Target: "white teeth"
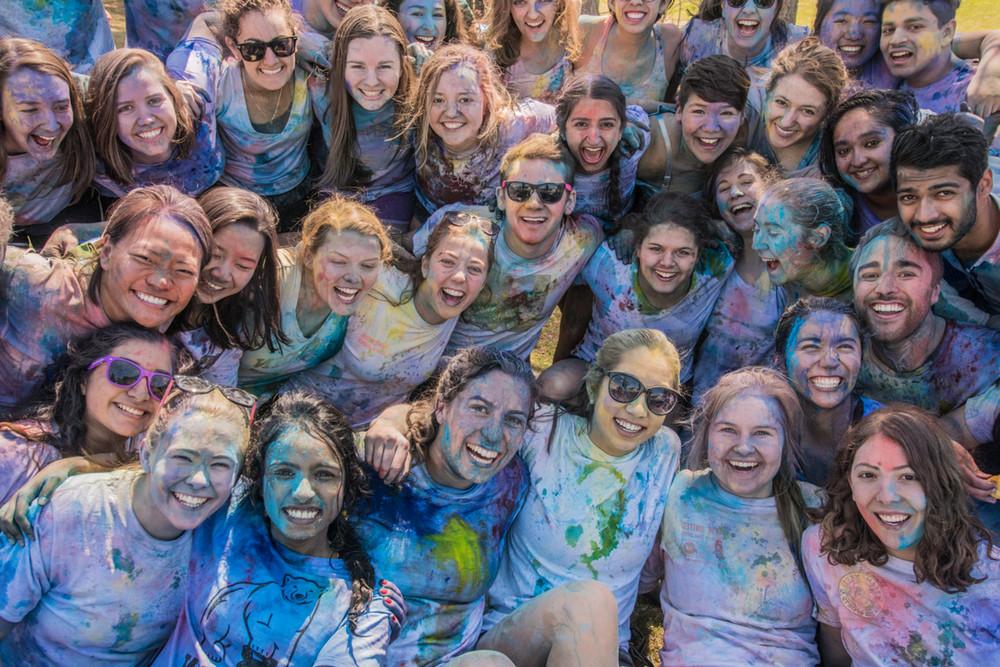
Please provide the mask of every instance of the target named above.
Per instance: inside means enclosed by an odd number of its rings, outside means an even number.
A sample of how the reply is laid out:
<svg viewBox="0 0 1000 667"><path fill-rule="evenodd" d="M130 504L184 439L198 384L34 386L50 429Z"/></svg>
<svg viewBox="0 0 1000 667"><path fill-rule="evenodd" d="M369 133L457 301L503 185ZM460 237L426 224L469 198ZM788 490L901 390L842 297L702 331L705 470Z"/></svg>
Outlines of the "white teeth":
<svg viewBox="0 0 1000 667"><path fill-rule="evenodd" d="M906 50L890 50L890 58L897 59L902 59L910 56L911 55L910 51Z"/></svg>
<svg viewBox="0 0 1000 667"><path fill-rule="evenodd" d="M734 206L730 209L734 215L738 215L753 208L753 205L748 203L742 203Z"/></svg>
<svg viewBox="0 0 1000 667"><path fill-rule="evenodd" d="M416 41L425 44L431 44L435 41L435 37L433 36L415 35L414 38Z"/></svg>
<svg viewBox="0 0 1000 667"><path fill-rule="evenodd" d="M918 229L920 231L929 234L934 234L936 233L945 227L947 223L940 223L936 224L919 226Z"/></svg>
<svg viewBox="0 0 1000 667"><path fill-rule="evenodd" d="M906 521L909 517L909 515L900 513L876 513L876 515L882 522L890 524L900 524Z"/></svg>
<svg viewBox="0 0 1000 667"><path fill-rule="evenodd" d="M645 12L624 12L624 16L630 20L634 21L638 21L642 20L645 16Z"/></svg>
<svg viewBox="0 0 1000 667"><path fill-rule="evenodd" d="M629 433L637 433L643 430L642 426L631 422L625 421L619 418L614 418L615 424L621 429Z"/></svg>
<svg viewBox="0 0 1000 667"><path fill-rule="evenodd" d="M872 309L879 313L889 313L889 314L902 312L904 309L903 305L898 303L876 303L872 305Z"/></svg>
<svg viewBox="0 0 1000 667"><path fill-rule="evenodd" d="M163 127L154 129L141 131L136 135L145 140L150 140L155 138L161 135L163 131Z"/></svg>
<svg viewBox="0 0 1000 667"><path fill-rule="evenodd" d="M474 444L468 443L466 446L472 457L476 461L487 465L491 464L500 456L499 452L487 449Z"/></svg>
<svg viewBox="0 0 1000 667"><path fill-rule="evenodd" d="M162 298L157 297L143 292L136 291L135 293L137 298L142 301L149 304L157 306L163 306L167 304L167 300Z"/></svg>
<svg viewBox="0 0 1000 667"><path fill-rule="evenodd" d="M210 291L220 291L224 290L228 286L210 281L203 280L201 284L202 287Z"/></svg>
<svg viewBox="0 0 1000 667"><path fill-rule="evenodd" d="M32 139L38 144L46 147L53 143L56 137L46 137L38 135L32 135Z"/></svg>
<svg viewBox="0 0 1000 667"><path fill-rule="evenodd" d="M260 67L259 70L262 73L266 75L274 75L282 71L284 68L283 66L279 66L274 68L268 68Z"/></svg>
<svg viewBox="0 0 1000 667"><path fill-rule="evenodd" d="M209 499L190 495L177 492L173 492L173 496L182 504L192 509L200 507L206 503Z"/></svg>
<svg viewBox="0 0 1000 667"><path fill-rule="evenodd" d="M853 175L860 180L866 179L877 170L874 168L869 168L865 169L860 169L853 172Z"/></svg>
<svg viewBox="0 0 1000 667"><path fill-rule="evenodd" d="M351 8L351 6L339 2L335 2L336 7L342 12L340 13L346 14Z"/></svg>
<svg viewBox="0 0 1000 667"><path fill-rule="evenodd" d="M359 289L336 287L334 287L334 291L343 301L352 302L356 298L360 291Z"/></svg>
<svg viewBox="0 0 1000 667"><path fill-rule="evenodd" d="M759 21L742 19L736 22L739 27L751 29L755 29L760 25Z"/></svg>
<svg viewBox="0 0 1000 667"><path fill-rule="evenodd" d="M602 148L596 148L582 147L581 145L581 156L584 160L586 162L594 164L598 163L603 155L604 149Z"/></svg>
<svg viewBox="0 0 1000 667"><path fill-rule="evenodd" d="M119 403L113 404L120 410L131 416L137 417L141 417L145 415L145 411L135 408Z"/></svg>
<svg viewBox="0 0 1000 667"><path fill-rule="evenodd" d="M447 296L458 299L464 298L465 292L448 288L442 288L442 292Z"/></svg>
<svg viewBox="0 0 1000 667"><path fill-rule="evenodd" d="M461 128L465 125L465 121L446 121L441 123L446 129L451 130L456 130Z"/></svg>
<svg viewBox="0 0 1000 667"><path fill-rule="evenodd" d="M677 272L665 272L657 270L653 270L655 275L662 280L667 281L674 279L678 274Z"/></svg>
<svg viewBox="0 0 1000 667"><path fill-rule="evenodd" d="M536 29L541 27L545 24L544 18L543 20L536 23L530 23L526 21L525 26L532 29Z"/></svg>
<svg viewBox="0 0 1000 667"><path fill-rule="evenodd" d="M816 377L811 379L810 382L821 389L835 389L839 387L842 382L841 378L829 376L825 376L821 377Z"/></svg>
<svg viewBox="0 0 1000 667"><path fill-rule="evenodd" d="M757 462L737 460L727 460L727 462L730 466L739 470L750 470L754 469L761 464Z"/></svg>
<svg viewBox="0 0 1000 667"><path fill-rule="evenodd" d="M319 516L320 512L319 508L295 509L297 508L284 508L284 512L294 519L303 520L312 520Z"/></svg>
<svg viewBox="0 0 1000 667"><path fill-rule="evenodd" d="M713 147L719 143L720 139L716 138L697 138L700 142L709 146L713 146Z"/></svg>
<svg viewBox="0 0 1000 667"><path fill-rule="evenodd" d="M787 129L775 123L773 126L778 134L785 137L792 137L797 133L797 129Z"/></svg>
<svg viewBox="0 0 1000 667"><path fill-rule="evenodd" d="M547 221L547 217L531 217L521 216L522 221L532 224L541 224Z"/></svg>
<svg viewBox="0 0 1000 667"><path fill-rule="evenodd" d="M853 45L846 45L840 47L839 46L840 50L851 55L856 55L862 51L862 47Z"/></svg>

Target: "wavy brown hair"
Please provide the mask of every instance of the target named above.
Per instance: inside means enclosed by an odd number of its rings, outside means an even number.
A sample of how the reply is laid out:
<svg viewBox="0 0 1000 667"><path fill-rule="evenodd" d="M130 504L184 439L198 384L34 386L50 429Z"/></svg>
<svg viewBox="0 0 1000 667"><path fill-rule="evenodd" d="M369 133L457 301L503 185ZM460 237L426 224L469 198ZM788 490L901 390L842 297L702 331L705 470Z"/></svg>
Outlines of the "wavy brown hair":
<svg viewBox="0 0 1000 667"><path fill-rule="evenodd" d="M457 0L442 0L445 9L446 27L442 44L461 43L469 42L468 28L465 15ZM380 5L390 11L398 19L403 0L384 0Z"/></svg>
<svg viewBox="0 0 1000 667"><path fill-rule="evenodd" d="M855 503L850 485L854 460L859 448L879 434L901 446L927 498L924 531L915 551L914 572L918 584L925 581L948 593L962 592L984 579L973 576L980 545L986 543L988 554L992 548L992 540L988 531L972 512L971 503L951 440L929 413L910 405L892 404L869 414L849 430L837 454L831 479L827 487L828 498L822 523L821 554L825 553L830 563L851 566L863 561L879 567L887 563L889 555L885 546L869 528Z"/></svg>
<svg viewBox="0 0 1000 667"><path fill-rule="evenodd" d="M119 139L117 125L117 90L123 79L142 70L148 70L159 80L174 108L177 120L177 126L172 142L178 148L178 157L187 157L196 142L196 132L193 119L175 82L167 73L161 61L153 53L140 49L125 48L114 50L103 55L98 59L92 72L85 102L85 106L94 135L96 153L106 166L109 176L119 183L129 185L133 183L131 150Z"/></svg>
<svg viewBox="0 0 1000 667"><path fill-rule="evenodd" d="M0 38L0 93L5 88L8 78L19 68L26 67L44 75L54 76L66 83L69 89L69 100L73 115L73 123L59 146L59 154L62 163L56 185L73 184L73 202L77 201L90 186L94 178L96 167L96 160L90 131L87 125L81 94L65 61L42 44L33 40L13 37ZM0 180L6 172L8 156L4 145L5 129L0 119ZM2 96L0 96L0 112L2 112Z"/></svg>
<svg viewBox="0 0 1000 667"><path fill-rule="evenodd" d="M221 29L224 36L236 42L239 31L241 19L247 14L254 11L265 13L274 9L281 11L285 17L292 34L296 34L291 8L289 0L218 0L217 7L221 15Z"/></svg>
<svg viewBox="0 0 1000 667"><path fill-rule="evenodd" d="M487 27L484 37L484 47L492 56L498 67L505 69L510 67L520 58L520 41L522 36L512 17L513 0L490 0L487 6L485 19ZM551 30L556 31L558 42L570 62L576 62L580 56L581 40L581 32L579 26L580 7L576 0L554 0L558 5Z"/></svg>

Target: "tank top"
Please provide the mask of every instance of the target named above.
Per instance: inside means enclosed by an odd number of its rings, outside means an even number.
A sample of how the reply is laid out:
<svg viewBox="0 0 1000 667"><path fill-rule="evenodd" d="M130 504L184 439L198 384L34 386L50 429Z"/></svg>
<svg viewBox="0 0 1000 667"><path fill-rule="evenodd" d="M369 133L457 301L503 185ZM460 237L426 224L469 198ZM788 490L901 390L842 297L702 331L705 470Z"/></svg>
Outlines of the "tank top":
<svg viewBox="0 0 1000 667"><path fill-rule="evenodd" d="M655 40L656 50L652 71L641 81L635 83L616 81L622 90L630 105L642 99L664 100L668 87L669 81L664 70L664 52L661 35L654 25L653 32ZM608 38L612 28L616 23L613 17L609 17L605 23L600 39L592 55L585 65L581 68L581 72L608 76L604 71L604 56Z"/></svg>
<svg viewBox="0 0 1000 667"><path fill-rule="evenodd" d="M573 65L564 54L552 67L540 74L529 73L520 59L507 68L504 73L504 80L508 88L518 99L531 98L550 104L554 104L564 84L573 73Z"/></svg>

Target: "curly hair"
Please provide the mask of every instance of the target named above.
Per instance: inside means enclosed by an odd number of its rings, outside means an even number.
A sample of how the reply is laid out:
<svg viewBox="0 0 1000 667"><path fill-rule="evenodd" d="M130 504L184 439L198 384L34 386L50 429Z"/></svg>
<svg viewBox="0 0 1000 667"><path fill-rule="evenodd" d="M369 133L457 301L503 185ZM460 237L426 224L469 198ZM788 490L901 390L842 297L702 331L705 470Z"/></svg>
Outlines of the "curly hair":
<svg viewBox="0 0 1000 667"><path fill-rule="evenodd" d="M432 397L413 403L406 416L406 435L417 458L425 461L429 448L436 438L441 427L435 415L436 404L449 404L474 380L493 371L498 371L522 382L529 391L528 424L533 419L538 392L533 373L529 364L512 353L488 347L471 347L462 350L451 359L439 377Z"/></svg>
<svg viewBox="0 0 1000 667"><path fill-rule="evenodd" d="M816 251L820 260L828 260L836 257L840 253L846 253L845 238L849 223L850 211L846 208L842 199L830 185L819 178L807 177L798 177L778 181L768 186L761 198L759 205L776 201L781 203L787 211L794 213L788 217L792 223L812 231L825 223L830 231L829 239Z"/></svg>
<svg viewBox="0 0 1000 667"><path fill-rule="evenodd" d="M485 20L487 27L483 40L485 49L490 53L499 67L503 69L509 68L519 59L521 34L512 17L513 0L490 0L487 6ZM581 38L579 23L580 6L575 0L554 0L558 4L550 31L554 30L567 60L575 63L580 56Z"/></svg>
<svg viewBox="0 0 1000 667"><path fill-rule="evenodd" d="M706 246L715 238L712 221L703 202L695 196L662 190L651 197L641 211L628 214L621 222L623 228L631 230L634 235L633 242L634 248L637 253L652 230L659 225L671 225L687 230L694 237L700 258Z"/></svg>
<svg viewBox="0 0 1000 667"><path fill-rule="evenodd" d="M794 74L799 76L821 93L827 101L823 115L829 112L838 102L841 94L848 82L848 73L840 57L831 49L823 45L817 37L811 36L789 45L780 51L775 58L771 68L771 72L765 85L766 92L770 95L781 78Z"/></svg>
<svg viewBox="0 0 1000 667"><path fill-rule="evenodd" d="M289 0L219 0L217 4L221 17L222 34L236 43L241 19L247 14L254 11L264 13L275 9L282 12L293 35L295 34L295 25Z"/></svg>
<svg viewBox="0 0 1000 667"><path fill-rule="evenodd" d="M827 488L828 497L822 521L821 554L826 553L830 563L851 566L863 561L879 566L886 565L889 555L887 549L865 522L853 498L851 473L857 451L872 438L880 435L898 444L902 449L926 496L927 508L923 534L916 547L914 574L918 583L926 582L948 593L963 592L983 579L974 577L972 571L978 560L978 547L985 541L988 554L992 547L991 535L973 513L961 470L951 440L929 413L910 405L892 404L879 409L865 417L848 431L835 459L835 468Z"/></svg>
<svg viewBox="0 0 1000 667"><path fill-rule="evenodd" d="M260 417L255 425L247 458L245 474L251 483L248 496L253 505L263 510L265 465L268 449L284 432L297 429L326 445L343 470L343 500L340 515L327 527L327 537L331 547L345 563L352 579L351 605L349 615L350 626L354 630L358 618L367 608L372 598L375 572L369 557L348 518L359 498L368 496L370 492L366 474L355 453L353 432L343 415L317 395L297 390L275 396L261 408ZM265 513L263 517L270 527L270 520Z"/></svg>
<svg viewBox="0 0 1000 667"><path fill-rule="evenodd" d="M803 322L814 314L820 312L832 313L848 318L853 324L860 342L863 330L860 320L854 308L850 305L829 297L809 296L797 300L786 308L779 318L775 330L774 337L776 356L780 367L785 367L789 353L788 345L795 342L792 338L792 334L798 324Z"/></svg>

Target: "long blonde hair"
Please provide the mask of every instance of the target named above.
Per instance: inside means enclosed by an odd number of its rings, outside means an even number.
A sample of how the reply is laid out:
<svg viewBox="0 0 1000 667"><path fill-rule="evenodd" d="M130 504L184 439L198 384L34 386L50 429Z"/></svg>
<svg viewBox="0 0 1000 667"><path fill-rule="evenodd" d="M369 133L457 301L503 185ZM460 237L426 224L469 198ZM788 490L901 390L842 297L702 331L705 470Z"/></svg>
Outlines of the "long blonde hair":
<svg viewBox="0 0 1000 667"><path fill-rule="evenodd" d="M490 0L486 10L487 28L484 38L484 47L492 56L498 67L505 69L513 65L520 56L520 41L522 36L512 17L513 0ZM579 5L577 0L555 0L558 5L551 30L557 31L557 39L565 54L567 60L574 62L580 57L581 33L579 26Z"/></svg>

